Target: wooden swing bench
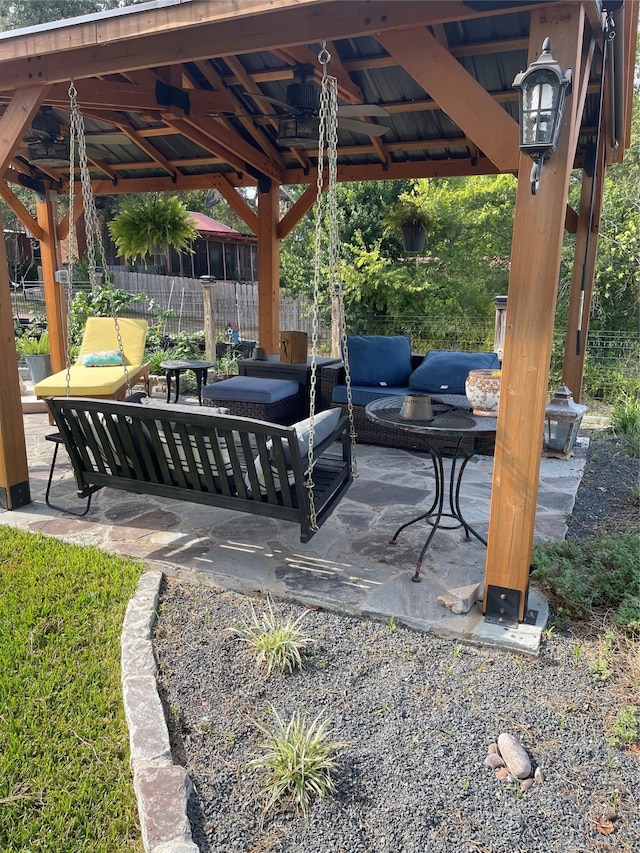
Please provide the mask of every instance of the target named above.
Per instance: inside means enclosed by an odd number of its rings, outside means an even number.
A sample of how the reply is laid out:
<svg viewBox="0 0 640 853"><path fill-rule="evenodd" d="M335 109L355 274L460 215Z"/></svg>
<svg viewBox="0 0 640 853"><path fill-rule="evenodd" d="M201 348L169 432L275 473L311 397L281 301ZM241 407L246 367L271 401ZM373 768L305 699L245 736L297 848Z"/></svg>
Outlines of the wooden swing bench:
<svg viewBox="0 0 640 853"><path fill-rule="evenodd" d="M327 438L319 436L314 444L313 493L316 519L314 526L306 483L307 452L295 428L187 407L50 396L46 401L59 433L47 437L56 444L46 494L46 503L56 509L70 510L50 504L49 497L58 448L63 444L71 460L79 497L88 499L83 515L89 510L92 494L106 486L129 492L198 503L300 524L300 541L306 544L329 516L352 481L351 456L348 417L341 417Z"/></svg>

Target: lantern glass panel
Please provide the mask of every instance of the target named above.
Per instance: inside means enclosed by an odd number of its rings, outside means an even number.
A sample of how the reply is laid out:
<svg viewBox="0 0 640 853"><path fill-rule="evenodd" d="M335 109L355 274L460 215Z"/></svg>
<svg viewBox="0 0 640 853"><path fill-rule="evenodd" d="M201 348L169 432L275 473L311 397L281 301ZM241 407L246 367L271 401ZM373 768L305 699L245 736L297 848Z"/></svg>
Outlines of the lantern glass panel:
<svg viewBox="0 0 640 853"><path fill-rule="evenodd" d="M579 429L581 418L573 417L569 419L565 419L547 418L547 431L545 445L545 449L568 456L575 443Z"/></svg>
<svg viewBox="0 0 640 853"><path fill-rule="evenodd" d="M556 75L548 71L539 71L523 81L522 90L522 118L523 122L522 143L528 145L540 144L545 145L552 145L559 98L559 82Z"/></svg>

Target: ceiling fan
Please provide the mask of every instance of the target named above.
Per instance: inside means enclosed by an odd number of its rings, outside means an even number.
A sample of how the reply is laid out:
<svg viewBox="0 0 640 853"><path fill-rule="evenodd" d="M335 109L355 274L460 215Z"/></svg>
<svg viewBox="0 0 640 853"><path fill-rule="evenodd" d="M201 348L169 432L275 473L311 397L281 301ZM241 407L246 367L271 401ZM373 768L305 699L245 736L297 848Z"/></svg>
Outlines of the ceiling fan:
<svg viewBox="0 0 640 853"><path fill-rule="evenodd" d="M277 113L273 117L278 119L277 143L284 147L305 149L317 147L319 137L320 86L313 80L314 68L313 64L299 63L293 69L294 81L287 87L286 102L264 95L244 93L257 100L264 100L283 108L285 112ZM356 117L370 116L385 117L390 115L384 108L373 104L338 106L338 128L354 133L370 136L382 136L388 131L388 127L372 123L357 121Z"/></svg>
<svg viewBox="0 0 640 853"><path fill-rule="evenodd" d="M68 131L56 114L53 108L45 106L41 108L34 118L32 124L23 137L23 141L26 145L26 150L19 152L32 168L69 168L70 158ZM100 159L106 155L107 151L96 146L103 144L127 144L130 140L123 134L112 133L102 134L94 134L88 133L86 137L87 145L87 152L92 158Z"/></svg>

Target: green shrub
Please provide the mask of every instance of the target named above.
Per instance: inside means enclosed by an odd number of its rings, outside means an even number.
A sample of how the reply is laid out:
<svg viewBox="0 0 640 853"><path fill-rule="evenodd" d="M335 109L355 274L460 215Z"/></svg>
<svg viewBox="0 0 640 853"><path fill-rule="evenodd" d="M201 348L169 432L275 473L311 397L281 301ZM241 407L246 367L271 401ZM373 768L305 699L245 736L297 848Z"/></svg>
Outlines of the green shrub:
<svg viewBox="0 0 640 853"><path fill-rule="evenodd" d="M593 608L605 607L614 610L612 620L623 627L634 630L640 628L640 534L622 534L598 539L589 539L576 542L568 540L537 545L534 549L532 579L551 595L554 603L563 614L571 618L581 618L587 616Z"/></svg>
<svg viewBox="0 0 640 853"><path fill-rule="evenodd" d="M621 435L624 449L631 456L640 457L640 397L625 394L614 404L611 414L612 425L615 431Z"/></svg>
<svg viewBox="0 0 640 853"><path fill-rule="evenodd" d="M164 370L160 366L161 362L183 358L177 348L171 348L159 349L145 352L145 359L150 365L150 373L154 375L160 375L164 374Z"/></svg>
<svg viewBox="0 0 640 853"><path fill-rule="evenodd" d="M627 745L638 741L640 737L640 708L634 705L630 705L620 710L617 715L612 742L615 744Z"/></svg>

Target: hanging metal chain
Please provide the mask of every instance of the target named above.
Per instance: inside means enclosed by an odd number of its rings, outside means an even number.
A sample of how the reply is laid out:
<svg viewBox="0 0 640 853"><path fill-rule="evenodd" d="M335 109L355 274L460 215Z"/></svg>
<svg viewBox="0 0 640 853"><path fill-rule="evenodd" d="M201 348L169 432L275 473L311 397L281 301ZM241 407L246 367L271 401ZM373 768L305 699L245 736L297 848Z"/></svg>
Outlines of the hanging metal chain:
<svg viewBox="0 0 640 853"><path fill-rule="evenodd" d="M330 266L324 258L326 248L323 244L324 192L325 151L328 157L329 188L336 183L337 141L337 79L328 74L327 66L331 57L324 44L318 57L323 69L320 97L315 223L314 272L314 291L312 321L312 349L309 398L310 402L310 416L307 475L306 484L310 509L310 523L313 530L318 530L313 488L314 444L314 427L317 385L317 361L319 310L322 270Z"/></svg>
<svg viewBox="0 0 640 853"><path fill-rule="evenodd" d="M70 100L70 180L69 210L70 222L69 234L70 256L70 266L72 270L72 247L74 228L73 205L75 201L75 149L77 144L81 182L87 247L89 280L92 292L96 291L101 283L111 288L112 284L106 262L106 256L95 199L93 194L87 155L84 120L77 102L77 91L72 79L68 92ZM132 391L116 306L112 302L111 311L114 321L118 348L122 357L127 393ZM67 358L67 396L69 396L70 374L69 358ZM102 271L100 280L96 263L96 243L99 255L100 267Z"/></svg>

